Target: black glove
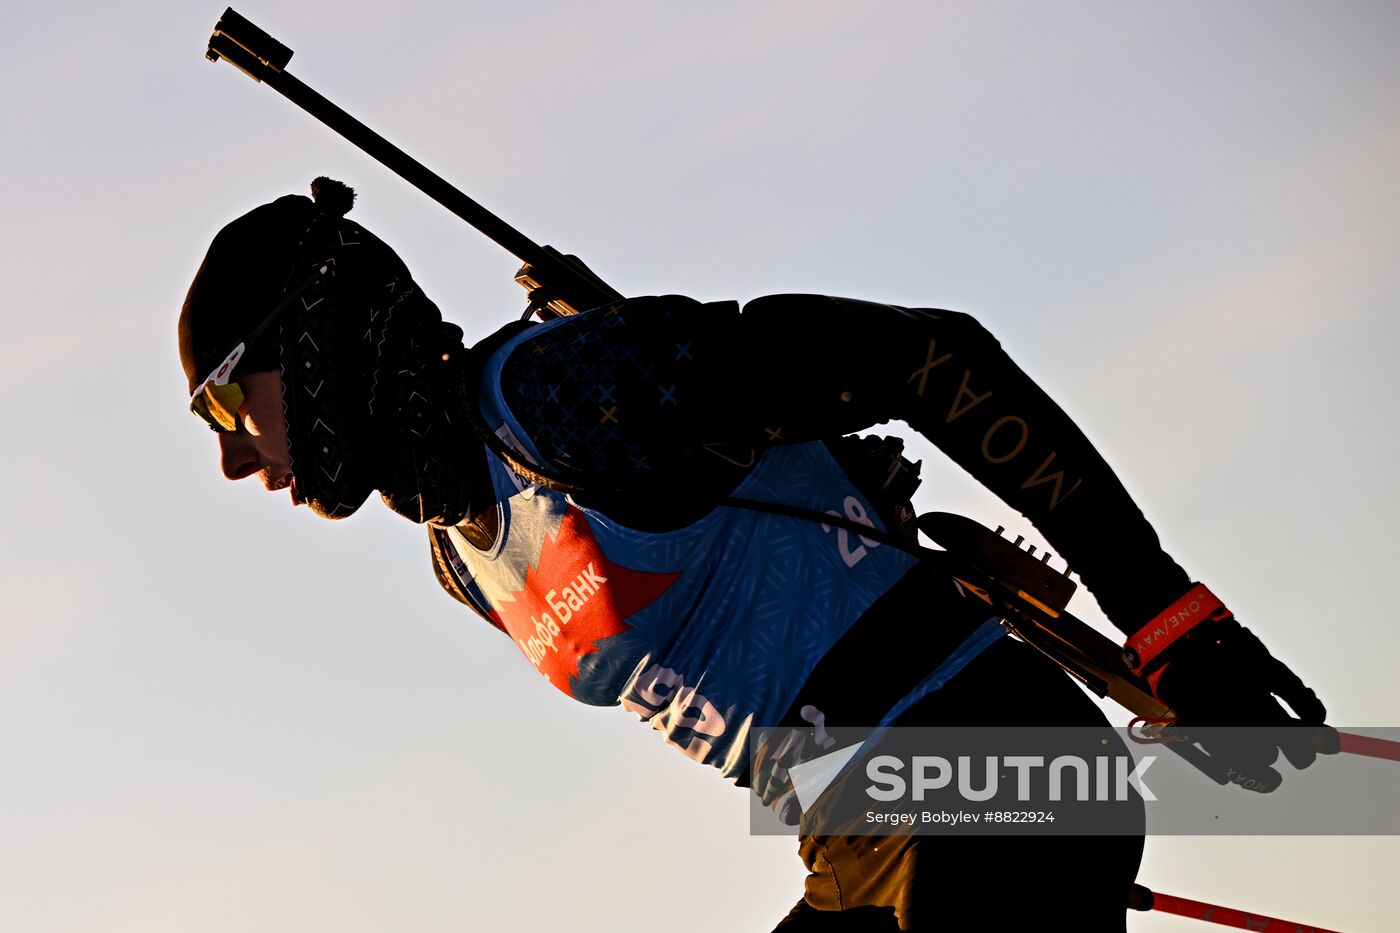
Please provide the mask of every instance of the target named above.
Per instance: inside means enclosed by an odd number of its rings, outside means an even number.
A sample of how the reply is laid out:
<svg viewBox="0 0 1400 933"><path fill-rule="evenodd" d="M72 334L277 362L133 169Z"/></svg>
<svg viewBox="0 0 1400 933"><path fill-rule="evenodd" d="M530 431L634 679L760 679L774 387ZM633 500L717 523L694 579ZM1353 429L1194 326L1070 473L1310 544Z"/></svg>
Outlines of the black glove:
<svg viewBox="0 0 1400 933"><path fill-rule="evenodd" d="M1175 711L1177 730L1190 741L1198 741L1220 769L1220 777L1251 790L1269 792L1279 785L1283 777L1273 766L1280 751L1295 768L1304 769L1313 763L1318 753L1336 753L1340 744L1336 732L1325 725L1326 708L1294 672L1271 655L1263 643L1222 608L1213 618L1200 623L1161 652L1149 675L1158 697ZM1206 726L1206 732L1191 732Z"/></svg>

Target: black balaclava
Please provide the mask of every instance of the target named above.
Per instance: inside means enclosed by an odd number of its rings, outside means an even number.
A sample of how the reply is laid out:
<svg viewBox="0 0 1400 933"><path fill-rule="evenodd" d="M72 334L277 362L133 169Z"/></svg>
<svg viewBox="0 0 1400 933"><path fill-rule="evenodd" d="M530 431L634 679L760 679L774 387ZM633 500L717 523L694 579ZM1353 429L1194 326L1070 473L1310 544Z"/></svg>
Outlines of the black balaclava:
<svg viewBox="0 0 1400 933"><path fill-rule="evenodd" d="M280 370L293 473L298 493L317 514L333 519L351 515L376 488L390 508L417 522L457 523L467 513L465 454L474 437L459 416L464 410L462 330L443 321L435 305L420 292L400 258L374 235L346 217L355 193L339 182L320 177L311 184L314 200L292 194L261 206L226 225L215 238L187 295L179 325L181 357L191 390L290 292L321 266L329 263L332 274L327 286L302 296L247 351L233 374Z"/></svg>

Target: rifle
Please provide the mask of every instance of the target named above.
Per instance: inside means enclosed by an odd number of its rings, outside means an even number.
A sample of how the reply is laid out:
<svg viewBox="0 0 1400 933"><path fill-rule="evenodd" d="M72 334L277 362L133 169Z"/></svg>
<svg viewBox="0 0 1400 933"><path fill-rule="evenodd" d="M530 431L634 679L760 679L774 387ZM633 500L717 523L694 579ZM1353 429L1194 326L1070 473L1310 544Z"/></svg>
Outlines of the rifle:
<svg viewBox="0 0 1400 933"><path fill-rule="evenodd" d="M541 246L285 70L293 51L229 7L214 27L205 56L210 61L226 60L257 82L267 84L521 260L523 264L514 277L529 293L525 319L534 314L546 320L623 300L622 294L603 281L576 257L562 253L549 245Z"/></svg>

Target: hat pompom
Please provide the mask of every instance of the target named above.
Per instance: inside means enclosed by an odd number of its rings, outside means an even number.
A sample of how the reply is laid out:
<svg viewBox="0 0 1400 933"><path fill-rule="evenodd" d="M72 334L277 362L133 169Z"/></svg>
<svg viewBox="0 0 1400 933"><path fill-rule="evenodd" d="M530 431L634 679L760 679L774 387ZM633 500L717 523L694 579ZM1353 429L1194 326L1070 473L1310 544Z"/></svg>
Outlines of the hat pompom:
<svg viewBox="0 0 1400 933"><path fill-rule="evenodd" d="M318 208L324 212L337 216L343 216L351 210L356 197L355 190L339 181L321 175L311 182L312 197Z"/></svg>

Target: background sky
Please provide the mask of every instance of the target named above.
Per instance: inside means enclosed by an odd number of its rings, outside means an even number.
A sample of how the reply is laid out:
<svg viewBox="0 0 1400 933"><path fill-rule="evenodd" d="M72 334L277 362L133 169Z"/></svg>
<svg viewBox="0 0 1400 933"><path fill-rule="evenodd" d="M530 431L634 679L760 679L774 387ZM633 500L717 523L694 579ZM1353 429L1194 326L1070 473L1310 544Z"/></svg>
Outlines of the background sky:
<svg viewBox="0 0 1400 933"><path fill-rule="evenodd" d="M802 290L971 312L1065 406L1117 467L1175 556L1316 687L1338 725L1399 725L1394 610L1400 261L1400 8L1388 3L712 3L256 2L238 8L297 52L289 69L538 240L578 254L624 294L684 293L706 301ZM339 525L319 520L255 484L223 481L212 436L190 418L174 339L179 303L213 233L234 216L327 174L358 187L356 218L398 249L425 290L475 341L521 312L512 258L265 87L201 56L221 3L12 4L0 40L4 198L0 480L7 496L0 557L0 928L17 931L768 930L801 895L794 840L749 837L745 797L619 710L583 708L548 687L512 645L437 590L422 532L374 504ZM1150 839L1140 880L1156 889L1345 930L1392 930L1397 838ZM927 476L917 504L1030 531L928 445L912 444ZM1155 914L1131 920L1135 932L1205 929ZM1098 619L1084 593L1071 608Z"/></svg>

